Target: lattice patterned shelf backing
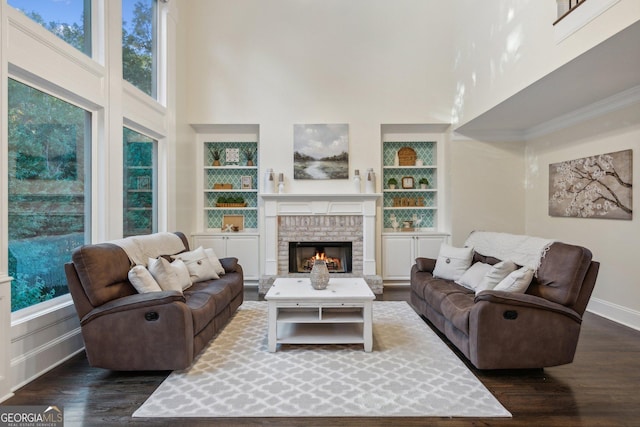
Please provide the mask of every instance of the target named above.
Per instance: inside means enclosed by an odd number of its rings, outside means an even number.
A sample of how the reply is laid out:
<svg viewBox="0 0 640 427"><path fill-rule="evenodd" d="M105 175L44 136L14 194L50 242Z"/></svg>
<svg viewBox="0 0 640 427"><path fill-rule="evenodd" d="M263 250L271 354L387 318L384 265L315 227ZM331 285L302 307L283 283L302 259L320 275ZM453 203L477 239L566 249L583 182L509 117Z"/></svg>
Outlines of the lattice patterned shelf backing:
<svg viewBox="0 0 640 427"><path fill-rule="evenodd" d="M220 229L222 226L222 219L224 215L244 215L244 229L257 229L257 210L253 209L215 209L206 211L206 225L208 229Z"/></svg>
<svg viewBox="0 0 640 427"><path fill-rule="evenodd" d="M422 160L425 166L436 165L436 142L428 141L400 142L390 141L392 142L384 142L383 147L383 164L386 166L394 166L395 155L402 147L409 147L415 150L417 158Z"/></svg>
<svg viewBox="0 0 640 427"><path fill-rule="evenodd" d="M414 216L415 214L419 220L421 217L420 224L414 224L414 227L419 228L430 228L435 229L437 224L435 220L436 216L435 210L396 209L385 209L383 216L383 228L389 229L393 228L391 221L391 215L394 214L401 228L403 221L414 221Z"/></svg>
<svg viewBox="0 0 640 427"><path fill-rule="evenodd" d="M247 162L246 150L251 150L253 153L253 160L254 166L257 166L257 142L205 142L205 151L204 156L205 166L212 166L214 161L213 154L213 149L218 150L220 157L220 161L222 165L227 165L225 157L227 147L228 148L239 148L239 161L232 163L235 165L244 166Z"/></svg>

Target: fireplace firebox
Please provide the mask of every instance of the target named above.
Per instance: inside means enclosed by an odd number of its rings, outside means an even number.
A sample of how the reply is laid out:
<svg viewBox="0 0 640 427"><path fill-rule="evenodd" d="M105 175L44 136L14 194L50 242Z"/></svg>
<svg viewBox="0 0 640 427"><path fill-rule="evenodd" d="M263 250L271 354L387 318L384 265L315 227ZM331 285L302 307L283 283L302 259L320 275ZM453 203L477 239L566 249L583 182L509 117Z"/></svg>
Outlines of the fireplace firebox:
<svg viewBox="0 0 640 427"><path fill-rule="evenodd" d="M289 273L309 273L316 258L320 258L325 260L330 273L352 273L352 242L326 242L289 242Z"/></svg>

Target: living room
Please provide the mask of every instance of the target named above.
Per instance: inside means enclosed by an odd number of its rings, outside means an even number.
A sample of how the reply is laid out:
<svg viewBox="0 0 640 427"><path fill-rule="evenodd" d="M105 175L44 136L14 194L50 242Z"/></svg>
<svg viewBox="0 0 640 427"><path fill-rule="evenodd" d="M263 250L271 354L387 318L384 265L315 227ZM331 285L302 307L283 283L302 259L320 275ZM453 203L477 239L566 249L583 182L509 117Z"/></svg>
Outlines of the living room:
<svg viewBox="0 0 640 427"><path fill-rule="evenodd" d="M107 43L96 49L97 63L68 47L2 1L2 118L6 118L7 76L95 112L95 190L90 242L101 242L122 237L122 126L127 126L159 142L158 231L182 231L189 236L203 231L198 204L199 144L215 126L257 129L259 182L267 168L283 173L286 194L317 195L352 193L352 184L343 180L294 180L294 124L348 123L349 182L355 170L374 169L378 179L376 192L382 192L382 131L396 125L439 130L428 134L439 139L442 173L437 230L446 234L451 245L461 246L472 230L488 230L552 238L589 248L602 267L587 311L640 330L640 293L633 280L640 272L634 256L637 221L554 217L549 215L549 164L639 147L638 53L633 44L639 39L640 13L636 0L603 1L587 0L574 15L591 4L601 5L583 23L567 29L571 14L557 24L557 2L433 2L417 1L258 1L193 0L157 2L166 29L163 60L165 69L156 101L121 80L121 7L115 3L95 1L94 16ZM18 389L82 349L82 343L71 298L21 317L6 307L10 288L8 253L0 253L2 397ZM381 209L378 205L375 240L376 274L382 274ZM7 190L3 183L0 243L8 247ZM3 171L9 144L6 133L2 137ZM255 261L263 272L266 258Z"/></svg>

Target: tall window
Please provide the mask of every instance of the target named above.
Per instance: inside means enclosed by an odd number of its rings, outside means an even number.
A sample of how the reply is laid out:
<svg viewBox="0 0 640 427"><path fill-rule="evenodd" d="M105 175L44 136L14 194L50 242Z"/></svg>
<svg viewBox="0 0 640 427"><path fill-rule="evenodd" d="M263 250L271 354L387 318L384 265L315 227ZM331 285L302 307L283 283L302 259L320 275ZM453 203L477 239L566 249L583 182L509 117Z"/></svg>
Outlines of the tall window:
<svg viewBox="0 0 640 427"><path fill-rule="evenodd" d="M124 151L124 226L123 235L127 236L152 233L157 231L157 175L156 171L157 157L157 141L125 127L123 131Z"/></svg>
<svg viewBox="0 0 640 427"><path fill-rule="evenodd" d="M12 283L12 312L39 303L68 292L64 270L64 263L70 261L70 255L74 248L90 240L90 201L91 113L19 82L9 79L8 86L8 191L9 273L14 279Z"/></svg>
<svg viewBox="0 0 640 427"><path fill-rule="evenodd" d="M158 16L157 9L157 0L122 0L122 14L123 18L122 29L123 41L122 45L123 63L123 75L124 79L155 99L157 98L157 48L158 44L157 29Z"/></svg>
<svg viewBox="0 0 640 427"><path fill-rule="evenodd" d="M57 0L8 0L7 3L11 6L21 11L27 16L90 57L92 55L91 44L92 46L91 33L91 0L67 0L63 1Z"/></svg>

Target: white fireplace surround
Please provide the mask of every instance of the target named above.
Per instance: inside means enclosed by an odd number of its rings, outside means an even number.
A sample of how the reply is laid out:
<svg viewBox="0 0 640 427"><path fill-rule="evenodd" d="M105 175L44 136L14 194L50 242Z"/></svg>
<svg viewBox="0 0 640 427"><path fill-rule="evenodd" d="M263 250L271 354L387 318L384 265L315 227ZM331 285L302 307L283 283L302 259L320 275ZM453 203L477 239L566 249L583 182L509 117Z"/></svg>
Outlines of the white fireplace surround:
<svg viewBox="0 0 640 427"><path fill-rule="evenodd" d="M278 216L335 215L361 215L363 227L363 275L368 276L376 275L376 204L382 195L377 193L367 193L363 194L261 194L264 204L264 221L265 255L264 274L268 276L276 276L278 272Z"/></svg>

